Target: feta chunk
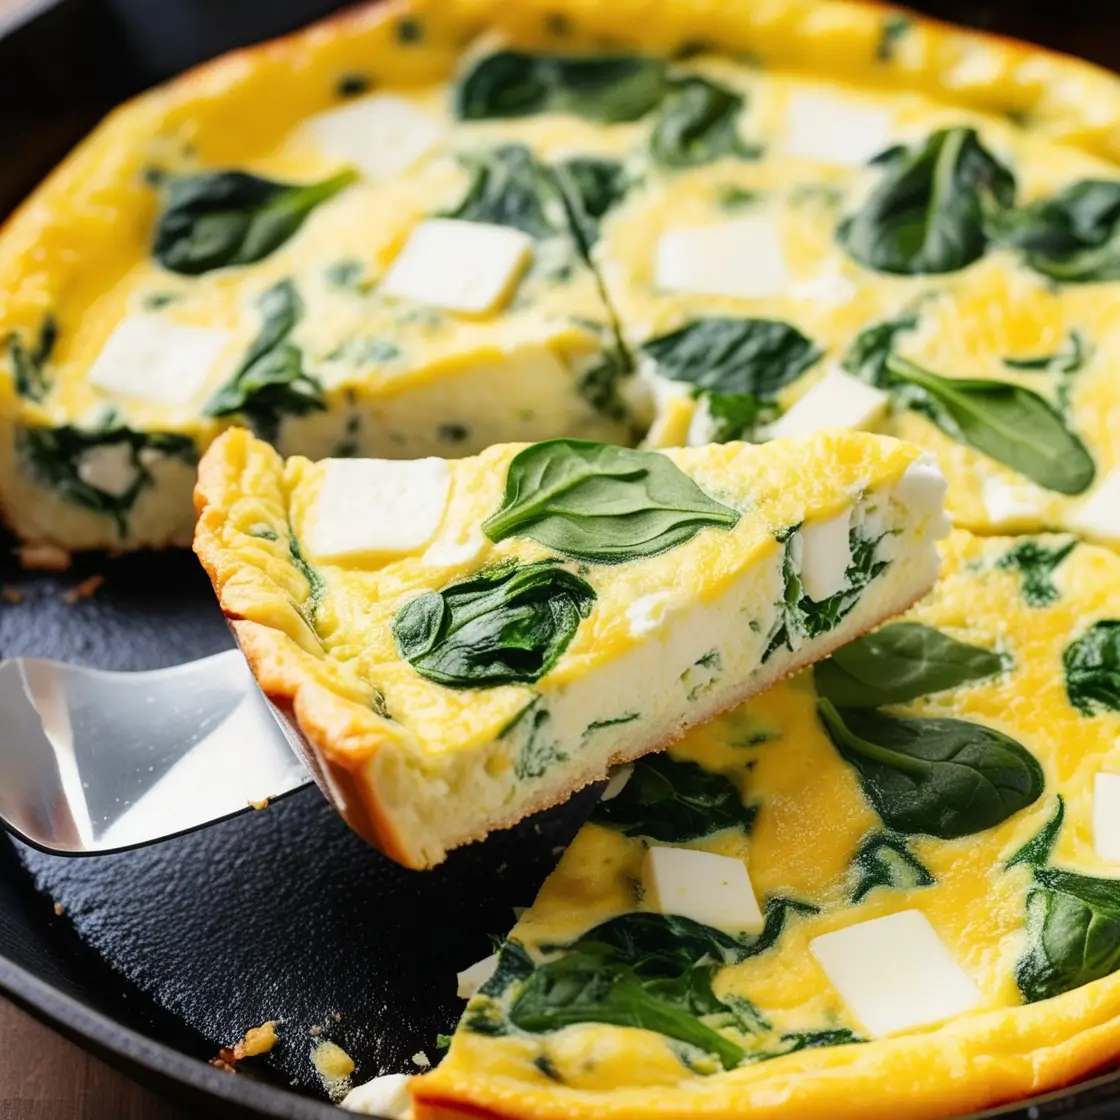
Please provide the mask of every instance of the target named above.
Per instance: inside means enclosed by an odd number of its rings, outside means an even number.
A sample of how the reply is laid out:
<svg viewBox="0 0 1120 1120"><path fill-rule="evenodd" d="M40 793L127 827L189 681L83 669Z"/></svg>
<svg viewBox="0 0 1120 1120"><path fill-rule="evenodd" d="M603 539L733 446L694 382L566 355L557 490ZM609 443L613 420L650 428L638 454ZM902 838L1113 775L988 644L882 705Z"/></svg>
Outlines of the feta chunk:
<svg viewBox="0 0 1120 1120"><path fill-rule="evenodd" d="M639 637L659 627L664 620L667 608L672 597L669 592L657 592L640 597L632 602L625 610L631 636Z"/></svg>
<svg viewBox="0 0 1120 1120"><path fill-rule="evenodd" d="M320 560L339 561L349 558L390 556L412 553L424 547L437 532L446 508L451 482L449 465L444 459L430 458L417 460L327 459L314 509L308 543L313 554Z"/></svg>
<svg viewBox="0 0 1120 1120"><path fill-rule="evenodd" d="M714 225L674 230L663 235L657 243L655 267L656 283L661 290L744 299L753 299L784 294L788 285L788 270L780 232L773 215L764 213Z"/></svg>
<svg viewBox="0 0 1120 1120"><path fill-rule="evenodd" d="M504 307L532 256L534 240L520 230L494 224L448 219L427 219L416 226L385 276L380 289L383 294L468 314L483 314Z"/></svg>
<svg viewBox="0 0 1120 1120"><path fill-rule="evenodd" d="M96 388L156 404L172 406L188 404L196 397L208 379L231 336L226 331L175 324L154 314L128 316L118 325L94 360L87 373L87 382Z"/></svg>
<svg viewBox="0 0 1120 1120"><path fill-rule="evenodd" d="M844 512L830 519L808 523L799 530L802 541L802 561L800 573L803 589L810 599L818 603L843 590L848 584L846 573L852 559L849 536L853 508L848 507Z"/></svg>
<svg viewBox="0 0 1120 1120"><path fill-rule="evenodd" d="M435 145L443 130L438 121L405 98L387 94L376 94L311 117L304 126L323 152L335 159L356 166L368 179L379 180L392 178L408 170Z"/></svg>
<svg viewBox="0 0 1120 1120"><path fill-rule="evenodd" d="M131 444L125 441L94 446L83 452L77 461L76 472L81 482L114 498L121 498L130 491L139 478L139 472L134 462Z"/></svg>
<svg viewBox="0 0 1120 1120"><path fill-rule="evenodd" d="M1090 497L1083 503L1070 520L1070 527L1097 542L1108 544L1120 544L1120 466L1112 470L1094 489Z"/></svg>
<svg viewBox="0 0 1120 1120"><path fill-rule="evenodd" d="M816 938L809 945L828 978L870 1035L878 1037L934 1024L978 1007L982 996L972 980L956 962L924 914L914 909L860 923Z"/></svg>
<svg viewBox="0 0 1120 1120"><path fill-rule="evenodd" d="M494 953L457 973L457 995L463 999L470 999L495 973L498 963L498 954Z"/></svg>
<svg viewBox="0 0 1120 1120"><path fill-rule="evenodd" d="M411 1076L404 1074L389 1074L377 1077L352 1089L340 1103L341 1108L357 1113L380 1117L384 1120L410 1120L413 1114L412 1101L407 1087Z"/></svg>
<svg viewBox="0 0 1120 1120"><path fill-rule="evenodd" d="M931 455L925 455L909 465L892 492L892 499L901 504L917 522L924 517L931 519L927 531L935 539L942 539L950 533L952 525L944 509L948 486L947 480Z"/></svg>
<svg viewBox="0 0 1120 1120"><path fill-rule="evenodd" d="M788 104L786 150L789 155L820 162L859 167L888 147L891 141L891 116L883 109L863 105L825 93L801 92L792 95Z"/></svg>
<svg viewBox="0 0 1120 1120"><path fill-rule="evenodd" d="M634 770L634 765L630 763L615 768L611 773L606 786L601 796L601 801L610 801L617 797L629 782Z"/></svg>
<svg viewBox="0 0 1120 1120"><path fill-rule="evenodd" d="M739 859L698 850L654 845L647 851L643 872L643 880L649 901L661 913L682 916L730 932L761 932L764 922L745 864Z"/></svg>
<svg viewBox="0 0 1120 1120"><path fill-rule="evenodd" d="M999 477L988 477L983 482L981 498L992 529L998 530L1028 528L1030 524L1045 519L1046 500L1038 487L1026 482L1009 482Z"/></svg>
<svg viewBox="0 0 1120 1120"><path fill-rule="evenodd" d="M828 428L867 429L878 421L887 410L889 399L887 394L849 375L837 367L833 367L784 414L769 427L768 434L771 439L805 434Z"/></svg>
<svg viewBox="0 0 1120 1120"><path fill-rule="evenodd" d="M1094 778L1093 821L1094 844L1097 855L1103 860L1120 863L1120 774L1099 771Z"/></svg>

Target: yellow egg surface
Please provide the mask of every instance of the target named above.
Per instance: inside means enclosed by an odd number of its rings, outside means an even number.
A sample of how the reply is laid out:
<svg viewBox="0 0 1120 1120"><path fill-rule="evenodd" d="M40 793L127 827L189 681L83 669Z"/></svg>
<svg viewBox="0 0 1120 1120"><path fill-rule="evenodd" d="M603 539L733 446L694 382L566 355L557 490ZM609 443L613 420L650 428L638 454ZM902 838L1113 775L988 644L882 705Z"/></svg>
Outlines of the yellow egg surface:
<svg viewBox="0 0 1120 1120"><path fill-rule="evenodd" d="M0 241L0 509L24 542L66 550L184 545L191 536L190 488L196 459L225 427L246 423L286 454L406 458L473 454L492 444L574 436L656 446L769 437L780 425L877 427L933 449L951 480L950 508L957 523L980 532L1064 529L1114 544L1120 416L1111 370L1120 83L1088 64L871 5L795 0L728 6L698 0L622 4L412 0L368 7L203 67L116 110L11 218ZM911 163L929 204L908 210L902 233L887 231L892 191ZM894 363L887 372L852 356L883 323ZM813 415L797 406L841 367L861 385L834 379ZM855 388L879 392L879 406L848 411Z"/></svg>
<svg viewBox="0 0 1120 1120"><path fill-rule="evenodd" d="M1120 562L1111 552L1061 536L982 539L957 530L947 543L944 572L934 592L909 612L821 665L691 733L665 753L640 760L616 797L601 802L507 939L497 973L472 999L442 1064L412 1084L419 1117L836 1117L951 1116L1065 1084L1116 1058L1120 1006L1116 925L1120 918L1120 866L1100 824L1098 783L1120 772ZM714 853L743 863L767 921L761 930L738 934L659 911L649 898L649 852L665 848ZM868 939L857 981L840 972L841 992L822 962L829 935L914 913L940 944L936 955ZM875 1032L889 985L919 984L928 971L937 985L964 981L970 1006L957 1014ZM842 753L821 712L830 696L840 725L863 736L864 747ZM902 1014L918 1020L926 994L902 1005Z"/></svg>

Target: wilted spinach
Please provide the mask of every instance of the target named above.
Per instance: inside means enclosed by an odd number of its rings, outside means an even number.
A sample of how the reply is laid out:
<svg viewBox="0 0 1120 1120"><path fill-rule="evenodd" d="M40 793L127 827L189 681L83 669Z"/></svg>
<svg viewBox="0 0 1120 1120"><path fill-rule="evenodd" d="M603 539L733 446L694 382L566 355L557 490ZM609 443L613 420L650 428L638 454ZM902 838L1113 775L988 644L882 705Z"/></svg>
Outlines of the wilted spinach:
<svg viewBox="0 0 1120 1120"><path fill-rule="evenodd" d="M304 371L302 352L288 339L302 313L302 302L292 282L285 279L259 296L257 305L263 321L261 329L242 362L231 377L210 399L204 407L204 415L215 417L239 415L245 418L259 437L274 442L283 416L300 416L325 409L322 385L316 377Z"/></svg>
<svg viewBox="0 0 1120 1120"><path fill-rule="evenodd" d="M1021 593L1028 606L1038 608L1047 606L1058 600L1060 594L1052 579L1057 569L1076 547L1078 542L1074 540L1054 548L1047 548L1033 540L1023 540L1014 545L996 564L997 569L1017 571L1021 577Z"/></svg>
<svg viewBox="0 0 1120 1120"><path fill-rule="evenodd" d="M651 556L682 544L707 527L734 528L741 515L709 497L665 455L581 440L557 439L533 445L518 453L510 463L502 506L482 524L483 531L495 542L514 536L527 537L567 555L592 562L615 563Z"/></svg>
<svg viewBox="0 0 1120 1120"><path fill-rule="evenodd" d="M765 663L779 648L796 650L804 638L813 639L835 628L858 602L867 586L889 566L889 561L875 559L879 540L864 538L854 526L849 533L849 544L852 558L845 572L846 588L819 602L811 599L803 590L800 574L794 562L795 528L784 537L783 569L784 595L773 631L762 659Z"/></svg>
<svg viewBox="0 0 1120 1120"><path fill-rule="evenodd" d="M1045 778L1039 762L1022 745L999 731L961 720L900 718L872 710L846 709L840 712L828 699L820 699L818 709L823 726L842 757L856 769L866 796L887 827L904 834L926 834L949 840L991 829L1038 800L1044 790Z"/></svg>
<svg viewBox="0 0 1120 1120"><path fill-rule="evenodd" d="M1000 224L1002 238L1009 245L1021 251L1027 266L1051 280L1062 283L1092 283L1120 279L1120 181L1100 180L1080 180L1052 197L1005 215Z"/></svg>
<svg viewBox="0 0 1120 1120"><path fill-rule="evenodd" d="M1042 829L1010 858L1005 865L1008 868L1020 865L1035 867L1042 867L1048 863L1058 839L1064 822L1065 810L1065 802L1061 795L1058 795L1055 813Z"/></svg>
<svg viewBox="0 0 1120 1120"><path fill-rule="evenodd" d="M587 56L532 53L504 49L479 60L461 82L456 93L455 111L462 120L518 117L548 112L568 113L605 123L635 121L658 106L666 93L666 69L664 61L636 55L610 54Z"/></svg>
<svg viewBox="0 0 1120 1120"><path fill-rule="evenodd" d="M96 429L83 429L68 425L55 428L25 428L17 431L17 455L29 477L71 503L114 519L121 540L129 536L129 516L141 492L153 484L150 456L140 454L145 451L194 465L197 459L197 450L191 437L169 433L143 433L121 426L113 416L108 423ZM103 448L118 448L131 476L130 485L112 492L102 489L84 477L83 461L88 454Z"/></svg>
<svg viewBox="0 0 1120 1120"><path fill-rule="evenodd" d="M13 331L8 335L7 344L17 393L22 397L37 402L42 402L51 387L46 372L46 367L52 355L58 336L57 324L52 314L48 313L42 317L37 337L32 345L26 345L19 334Z"/></svg>
<svg viewBox="0 0 1120 1120"><path fill-rule="evenodd" d="M1079 638L1072 642L1064 651L1063 658L1067 694L1071 704L1082 714L1089 717L1111 711L1120 711L1120 620L1103 620L1095 623Z"/></svg>
<svg viewBox="0 0 1120 1120"><path fill-rule="evenodd" d="M883 169L882 178L858 211L840 222L837 236L844 249L861 264L876 271L906 275L946 273L964 268L982 257L991 239L991 228L999 213L1014 203L1015 179L982 145L974 128L960 127L937 131L923 144L912 149L893 149L876 160Z"/></svg>
<svg viewBox="0 0 1120 1120"><path fill-rule="evenodd" d="M629 186L629 179L624 166L620 161L595 157L573 157L556 165L555 174L567 201L572 223L579 237L583 250L587 253L598 239L600 223L604 216L624 198Z"/></svg>
<svg viewBox="0 0 1120 1120"><path fill-rule="evenodd" d="M172 179L155 231L152 252L160 264L171 271L194 276L217 268L250 264L267 257L294 235L314 208L336 195L358 178L356 171L348 168L323 181L307 185L279 183L238 171L222 171Z"/></svg>
<svg viewBox="0 0 1120 1120"><path fill-rule="evenodd" d="M876 888L907 890L934 885L935 879L927 868L910 850L905 837L879 832L866 837L853 857L852 870L855 881L851 896L852 904L858 903Z"/></svg>
<svg viewBox="0 0 1120 1120"><path fill-rule="evenodd" d="M694 762L677 760L665 753L646 755L636 762L629 781L615 798L598 804L590 819L597 823L614 828L629 836L641 836L667 843L685 843L733 826L749 833L757 811L756 806L744 804L738 785L725 775L706 770Z"/></svg>
<svg viewBox="0 0 1120 1120"><path fill-rule="evenodd" d="M1028 950L1017 965L1016 980L1024 998L1028 1003L1048 999L1107 976L1120 969L1120 880L1095 878L1049 867L1035 867L1034 885L1027 897Z"/></svg>
<svg viewBox="0 0 1120 1120"><path fill-rule="evenodd" d="M1007 667L1004 657L995 652L961 642L934 628L915 622L891 623L840 648L829 658L815 665L814 676L817 692L840 708L869 708L901 703L997 675Z"/></svg>
<svg viewBox="0 0 1120 1120"><path fill-rule="evenodd" d="M470 688L537 681L553 667L574 636L582 620L588 616L596 596L590 584L551 559L526 565L506 564L484 570L441 591L425 593L407 602L398 612L392 626L399 652L421 676L449 687Z"/></svg>
<svg viewBox="0 0 1120 1120"><path fill-rule="evenodd" d="M747 144L739 134L738 123L744 100L741 94L697 75L673 79L650 137L650 151L654 161L664 167L673 168L696 167L724 157L757 158L760 151L757 146Z"/></svg>

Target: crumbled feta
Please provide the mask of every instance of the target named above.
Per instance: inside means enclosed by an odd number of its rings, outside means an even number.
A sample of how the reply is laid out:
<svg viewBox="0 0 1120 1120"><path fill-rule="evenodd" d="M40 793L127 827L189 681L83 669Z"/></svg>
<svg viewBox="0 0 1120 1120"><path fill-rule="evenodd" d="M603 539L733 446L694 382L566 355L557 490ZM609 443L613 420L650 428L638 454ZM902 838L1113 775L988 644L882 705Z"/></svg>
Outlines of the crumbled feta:
<svg viewBox="0 0 1120 1120"><path fill-rule="evenodd" d="M663 235L657 243L655 269L657 286L662 290L743 299L753 299L784 294L788 286L788 270L779 227L772 214L762 213L719 224L674 230Z"/></svg>

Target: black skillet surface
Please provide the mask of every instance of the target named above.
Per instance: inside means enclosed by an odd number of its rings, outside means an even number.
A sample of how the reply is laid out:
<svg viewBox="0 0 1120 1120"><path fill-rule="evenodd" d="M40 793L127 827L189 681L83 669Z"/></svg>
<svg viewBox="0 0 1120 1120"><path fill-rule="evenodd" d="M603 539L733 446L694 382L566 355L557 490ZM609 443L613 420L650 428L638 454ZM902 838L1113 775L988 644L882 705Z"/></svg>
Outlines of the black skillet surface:
<svg viewBox="0 0 1120 1120"><path fill-rule="evenodd" d="M454 973L489 952L489 936L509 929L513 905L527 905L588 809L588 797L454 855L434 873L406 872L361 844L311 787L258 812L146 850L80 861L49 857L0 837L0 988L96 1051L179 1101L191 1101L193 1115L330 1117L308 1056L315 1036L329 1037L357 1059L357 1081L385 1072L415 1070L411 1056L422 1050L434 1058L436 1034L450 1030L459 1012ZM122 98L205 57L294 28L338 5L326 0L63 0L46 6L0 39L0 212L10 207L106 109ZM0 558L0 582L23 593L19 604L0 601L0 656L35 655L118 669L155 668L226 649L232 642L202 573L189 554L90 560L64 577L23 575L10 559ZM1120 18L1096 0L977 4L929 0L926 10L1120 66ZM1120 1115L1120 1079L1114 1076L1007 1113L1028 1120L1057 1116L1091 1118ZM281 1042L269 1056L247 1063L246 1076L231 1078L203 1061L265 1019L279 1019ZM63 593L91 572L107 576L95 596L68 604Z"/></svg>

